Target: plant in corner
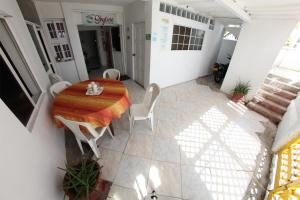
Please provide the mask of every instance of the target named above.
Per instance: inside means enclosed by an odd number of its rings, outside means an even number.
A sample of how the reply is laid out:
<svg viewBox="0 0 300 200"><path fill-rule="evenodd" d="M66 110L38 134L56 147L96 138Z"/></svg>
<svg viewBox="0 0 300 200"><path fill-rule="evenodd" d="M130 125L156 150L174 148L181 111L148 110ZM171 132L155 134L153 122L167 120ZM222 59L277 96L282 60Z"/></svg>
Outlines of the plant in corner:
<svg viewBox="0 0 300 200"><path fill-rule="evenodd" d="M103 192L103 182L106 187L105 181L100 179L102 165L101 167L95 160L85 159L78 164L74 165L70 165L66 164L65 169L58 168L66 172L63 181L63 188L67 196L71 199L85 199L89 200L94 199L99 199L99 195ZM105 190L110 187L110 185L104 189Z"/></svg>
<svg viewBox="0 0 300 200"><path fill-rule="evenodd" d="M246 96L251 89L250 83L248 82L243 82L239 81L236 85L234 89L233 90L233 94L231 100L235 102L237 102L241 100L244 96Z"/></svg>

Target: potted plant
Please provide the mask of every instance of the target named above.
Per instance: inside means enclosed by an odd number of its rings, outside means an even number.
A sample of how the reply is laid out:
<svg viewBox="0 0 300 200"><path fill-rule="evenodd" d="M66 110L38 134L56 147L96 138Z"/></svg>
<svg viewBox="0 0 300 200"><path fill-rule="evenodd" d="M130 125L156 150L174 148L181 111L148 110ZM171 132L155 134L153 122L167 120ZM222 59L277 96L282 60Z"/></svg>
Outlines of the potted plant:
<svg viewBox="0 0 300 200"><path fill-rule="evenodd" d="M251 89L249 82L246 82L246 83L239 81L241 82L238 82L233 90L233 94L231 100L235 102L237 102L241 100L244 96L246 96Z"/></svg>
<svg viewBox="0 0 300 200"><path fill-rule="evenodd" d="M102 165L101 167L95 160L88 159L84 159L79 163L75 165L70 165L66 164L65 169L58 168L65 171L66 173L63 180L63 188L66 194L70 199L83 200L90 200L103 199L99 197L102 197L103 195L107 195L111 185L111 183L100 178Z"/></svg>

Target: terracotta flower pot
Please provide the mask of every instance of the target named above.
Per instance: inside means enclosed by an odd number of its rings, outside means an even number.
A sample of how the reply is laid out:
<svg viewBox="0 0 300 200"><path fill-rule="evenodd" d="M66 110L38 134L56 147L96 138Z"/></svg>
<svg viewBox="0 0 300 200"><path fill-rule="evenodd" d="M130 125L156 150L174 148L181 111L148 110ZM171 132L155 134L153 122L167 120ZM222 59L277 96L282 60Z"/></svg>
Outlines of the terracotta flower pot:
<svg viewBox="0 0 300 200"><path fill-rule="evenodd" d="M231 100L235 102L236 103L242 99L245 95L246 94L240 93L234 93L232 96Z"/></svg>

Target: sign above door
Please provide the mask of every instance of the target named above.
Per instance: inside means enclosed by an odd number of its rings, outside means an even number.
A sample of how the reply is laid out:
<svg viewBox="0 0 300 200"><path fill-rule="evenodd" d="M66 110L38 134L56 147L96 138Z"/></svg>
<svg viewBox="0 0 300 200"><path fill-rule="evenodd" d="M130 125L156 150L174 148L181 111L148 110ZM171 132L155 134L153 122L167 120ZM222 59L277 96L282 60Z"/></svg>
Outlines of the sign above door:
<svg viewBox="0 0 300 200"><path fill-rule="evenodd" d="M115 21L115 16L111 15L103 14L105 15L100 14L88 13L82 13L82 21L84 25L89 25L96 26L94 25L103 26L110 26L117 25Z"/></svg>

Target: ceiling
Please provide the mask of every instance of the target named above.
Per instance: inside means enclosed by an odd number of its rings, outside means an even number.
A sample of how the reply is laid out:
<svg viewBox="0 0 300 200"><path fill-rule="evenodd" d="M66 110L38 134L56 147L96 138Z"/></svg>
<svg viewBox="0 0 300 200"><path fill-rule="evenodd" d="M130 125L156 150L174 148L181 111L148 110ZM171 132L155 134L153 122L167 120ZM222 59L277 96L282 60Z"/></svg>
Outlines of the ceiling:
<svg viewBox="0 0 300 200"><path fill-rule="evenodd" d="M249 14L253 18L296 18L300 19L300 0L231 0L223 0L233 4L234 4ZM192 7L196 11L216 17L223 18L237 18L235 14L228 9L223 6L218 2L224 1L222 0L176 0L179 4Z"/></svg>
<svg viewBox="0 0 300 200"><path fill-rule="evenodd" d="M300 0L174 0L179 4L185 6L189 6L195 11L218 18L222 18L233 19L238 18L230 9L226 8L220 2L224 1L236 6L243 12L243 10L249 14L253 18L298 18L300 21ZM137 0L33 0L36 1L43 1L56 2L60 1L65 2L93 3L101 3L105 4L114 5L124 6ZM147 1L145 0L138 0L141 1Z"/></svg>
<svg viewBox="0 0 300 200"><path fill-rule="evenodd" d="M54 2L59 2L59 1L63 2L67 2L84 3L93 3L91 4L98 3L110 5L115 5L124 6L137 0L34 0L37 1Z"/></svg>
<svg viewBox="0 0 300 200"><path fill-rule="evenodd" d="M237 17L225 8L218 4L213 0L177 0L178 3L182 5L185 5L190 7L194 10L201 13L209 15L214 17L231 18L235 18Z"/></svg>
<svg viewBox="0 0 300 200"><path fill-rule="evenodd" d="M259 18L257 17L264 18L296 18L300 19L300 1L298 0L238 0L237 3L251 14L254 18Z"/></svg>

